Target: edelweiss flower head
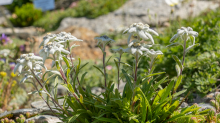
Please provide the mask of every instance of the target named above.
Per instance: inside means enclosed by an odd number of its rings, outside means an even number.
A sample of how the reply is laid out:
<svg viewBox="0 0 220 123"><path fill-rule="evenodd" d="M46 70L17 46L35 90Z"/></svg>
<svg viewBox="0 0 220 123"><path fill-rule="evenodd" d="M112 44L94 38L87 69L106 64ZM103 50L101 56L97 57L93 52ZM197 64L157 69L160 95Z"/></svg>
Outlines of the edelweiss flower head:
<svg viewBox="0 0 220 123"><path fill-rule="evenodd" d="M141 42L137 40L133 40L128 46L130 47L130 50L133 55L137 54L138 52L141 56L143 53L143 51L150 51L146 48L144 47L139 43Z"/></svg>
<svg viewBox="0 0 220 123"><path fill-rule="evenodd" d="M0 55L4 55L2 56L6 57L10 54L10 50L8 49L2 49L4 50L0 50Z"/></svg>
<svg viewBox="0 0 220 123"><path fill-rule="evenodd" d="M172 42L179 37L183 38L181 39L186 38L186 40L190 39L190 36L193 37L193 44L195 44L195 37L199 36L198 35L198 32L194 31L193 30L191 27L186 27L188 28L184 27L180 27L182 28L177 30L177 34L174 35L170 40L170 42Z"/></svg>
<svg viewBox="0 0 220 123"><path fill-rule="evenodd" d="M120 47L121 48L115 49L113 49L111 50L115 53L119 53L121 55L124 53L128 53L130 50L130 48L128 48L124 49Z"/></svg>
<svg viewBox="0 0 220 123"><path fill-rule="evenodd" d="M14 69L14 73L18 70L19 73L21 73L23 68L28 67L30 69L31 69L35 66L37 65L35 64L43 65L42 58L38 56L36 56L32 53L28 53L30 54L23 54L19 57L21 58L16 60L17 63Z"/></svg>
<svg viewBox="0 0 220 123"><path fill-rule="evenodd" d="M56 39L58 42L62 41L66 42L77 41L84 41L80 39L78 39L75 37L71 35L71 33L62 32L56 35Z"/></svg>
<svg viewBox="0 0 220 123"><path fill-rule="evenodd" d="M93 38L99 41L98 42L97 45L103 44L104 46L108 44L109 43L111 43L116 42L114 40L105 35L98 37Z"/></svg>
<svg viewBox="0 0 220 123"><path fill-rule="evenodd" d="M146 40L150 39L153 45L154 43L154 42L153 38L150 33L152 33L158 36L159 34L155 31L151 29L150 29L148 24L138 23L133 23L130 27L123 31L125 32L123 32L124 34L128 33L129 35L128 40L128 44L129 44L131 36L134 35L138 35L141 39Z"/></svg>
<svg viewBox="0 0 220 123"><path fill-rule="evenodd" d="M47 44L42 48L44 49L41 49L39 53L41 57L42 55L43 59L43 62L45 62L45 61L49 56L50 54L54 55L56 53L60 54L58 55L64 54L65 55L70 54L70 52L66 50L65 50L63 45L58 43L59 42L51 42Z"/></svg>
<svg viewBox="0 0 220 123"><path fill-rule="evenodd" d="M39 47L44 46L48 43L51 42L55 41L54 38L55 40L56 36L55 34L47 33L47 34L44 38L43 36L43 40L39 46Z"/></svg>
<svg viewBox="0 0 220 123"><path fill-rule="evenodd" d="M146 53L146 56L150 57L151 60L155 59L158 55L162 55L163 53L160 51L154 51L152 48L150 51L149 49Z"/></svg>

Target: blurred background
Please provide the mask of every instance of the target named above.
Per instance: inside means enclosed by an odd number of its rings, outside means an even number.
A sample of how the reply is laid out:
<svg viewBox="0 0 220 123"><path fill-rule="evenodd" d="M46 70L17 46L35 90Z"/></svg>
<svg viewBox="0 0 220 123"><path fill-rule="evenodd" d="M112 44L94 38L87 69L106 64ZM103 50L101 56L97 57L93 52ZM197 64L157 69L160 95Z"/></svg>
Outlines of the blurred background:
<svg viewBox="0 0 220 123"><path fill-rule="evenodd" d="M183 26L186 27L190 26L200 34L195 42L201 45L188 53L183 74L185 76L180 89L186 88L192 92L188 100L194 102L196 97L203 97L212 92L218 91L220 82L220 68L219 64L220 54L220 45L219 41L220 33L220 17L219 0L46 0L0 0L0 51L0 113L6 110L11 110L30 107L30 103L39 99L38 94L30 95L27 94L35 89L29 84L19 83L22 77L12 73L17 58L22 54L32 52L38 55L39 49L39 44L47 33L58 33L64 31L69 32L74 36L85 41L78 43L80 47L75 48L72 53L76 59L80 57L84 63L89 62L84 71L88 72L82 84L84 86L96 87L96 91L103 87L103 79L99 73L92 65L95 64L101 67L101 62L102 54L100 50L97 46L97 42L94 37L102 35L106 35L115 40L117 42L108 46L107 56L113 55L107 67L108 78L115 82L116 78L116 68L113 59L118 55L111 53L111 48L126 47L127 35L123 35L122 31L133 23L141 22L145 24L149 24L151 28L157 31L161 35L154 38L156 45L153 46L153 49L161 50L165 55L158 57L157 64L155 72L167 72L162 77L169 75L169 79L176 79L175 63L172 58L172 54L176 54L181 59L182 47L172 48L167 48L170 38L176 33L177 29ZM139 64L139 75L144 76L148 65L147 58ZM132 65L132 56L126 55L121 60ZM46 60L46 66L51 67L51 61ZM61 96L64 90L59 86Z"/></svg>

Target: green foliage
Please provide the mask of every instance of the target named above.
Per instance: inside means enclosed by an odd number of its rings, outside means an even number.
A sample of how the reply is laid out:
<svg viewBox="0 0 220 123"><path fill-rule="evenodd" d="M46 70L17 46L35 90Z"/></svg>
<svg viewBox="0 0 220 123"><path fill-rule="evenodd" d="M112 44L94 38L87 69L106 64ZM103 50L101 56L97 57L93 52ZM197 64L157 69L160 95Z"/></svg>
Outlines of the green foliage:
<svg viewBox="0 0 220 123"><path fill-rule="evenodd" d="M14 12L16 7L20 7L19 8L23 5L27 3L31 3L33 1L31 0L13 0L12 4L8 5L6 5L7 9L12 13Z"/></svg>
<svg viewBox="0 0 220 123"><path fill-rule="evenodd" d="M117 9L124 4L127 0L103 0L105 1L101 0L81 0L80 2L79 0L78 6L73 9L76 11L76 17L82 17L95 18L101 15L108 14L108 13L113 11Z"/></svg>
<svg viewBox="0 0 220 123"><path fill-rule="evenodd" d="M48 12L40 19L34 23L34 26L41 27L45 29L45 31L52 31L58 28L62 19L66 18L67 17L82 17L95 18L101 15L103 15L113 11L117 9L124 4L127 0L82 0L78 2L76 7L67 9L68 10L57 10L52 12ZM48 21L49 20L51 21Z"/></svg>
<svg viewBox="0 0 220 123"><path fill-rule="evenodd" d="M186 27L189 26L199 33L198 37L196 38L196 42L200 43L200 46L195 47L193 50L189 50L186 56L183 73L183 78L180 89L184 88L196 93L203 95L207 94L209 92L213 91L216 85L220 84L218 80L220 76L220 69L218 61L220 60L219 53L220 46L219 42L220 22L220 12L219 8L216 12L210 10L201 14L200 16L186 20L172 21L172 27L166 28L160 36L158 41L155 42L161 44L161 46L154 46L155 48L159 48L164 54L164 56L159 58L158 65L155 70L159 72L162 68L170 78L177 79L175 76L177 75L175 68L176 64L172 58L172 54L174 54L180 58L182 57L183 49L180 45L176 47L164 47L170 45L169 41L171 36L176 33L176 31L179 27L184 26ZM140 68L148 64L146 60L142 60L140 64ZM179 42L178 40L174 42ZM191 43L190 41L187 43Z"/></svg>
<svg viewBox="0 0 220 123"><path fill-rule="evenodd" d="M42 11L39 9L35 9L33 4L29 3L28 3L24 5L23 5L19 8L20 7L15 7L15 11L14 16L11 17L10 20L14 26L22 26L20 27L28 26L32 25L32 24L40 18L41 18L42 14Z"/></svg>

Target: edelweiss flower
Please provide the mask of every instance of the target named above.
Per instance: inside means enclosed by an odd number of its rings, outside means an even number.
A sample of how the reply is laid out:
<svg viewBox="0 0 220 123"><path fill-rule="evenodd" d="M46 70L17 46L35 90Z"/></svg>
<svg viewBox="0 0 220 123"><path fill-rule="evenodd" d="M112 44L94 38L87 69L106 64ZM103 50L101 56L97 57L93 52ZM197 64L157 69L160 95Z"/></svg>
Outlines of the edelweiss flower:
<svg viewBox="0 0 220 123"><path fill-rule="evenodd" d="M134 40L128 45L130 48L130 50L132 54L134 54L138 53L142 55L143 53L143 51L150 51L148 49L142 46L141 47L140 41L136 40Z"/></svg>
<svg viewBox="0 0 220 123"><path fill-rule="evenodd" d="M128 48L124 49L120 47L121 48L115 49L113 49L111 50L115 53L119 53L121 55L124 53L126 53L130 51L130 48Z"/></svg>
<svg viewBox="0 0 220 123"><path fill-rule="evenodd" d="M138 23L133 23L130 27L123 31L125 32L122 33L126 34L127 33L129 34L128 43L130 42L130 39L132 35L138 35L141 39L146 40L150 39L153 44L154 44L154 42L153 38L150 33L152 33L158 36L159 34L155 31L151 29L150 29L148 24Z"/></svg>
<svg viewBox="0 0 220 123"><path fill-rule="evenodd" d="M116 42L114 40L105 35L102 36L93 38L98 40L97 45L103 44L103 46L105 46L109 43L111 43Z"/></svg>
<svg viewBox="0 0 220 123"><path fill-rule="evenodd" d="M80 39L78 39L75 37L71 35L71 33L62 32L58 34L52 34L48 33L43 39L43 40L40 45L39 47L44 46L50 42L55 42L55 41L59 43L59 44L64 43L70 42L73 41L84 41Z"/></svg>
<svg viewBox="0 0 220 123"><path fill-rule="evenodd" d="M15 60L17 61L17 63L14 69L14 73L18 70L19 73L21 73L23 68L27 67L26 66L30 69L31 69L38 64L42 66L43 64L42 60L44 59L40 58L42 57L36 56L32 53L28 53L30 54L22 54L20 58L20 59Z"/></svg>
<svg viewBox="0 0 220 123"><path fill-rule="evenodd" d="M163 53L160 51L154 51L152 48L150 51L149 49L146 53L146 56L150 57L151 60L155 59L158 55L162 55Z"/></svg>
<svg viewBox="0 0 220 123"><path fill-rule="evenodd" d="M71 33L62 32L56 35L56 39L58 42L62 41L66 42L77 41L84 41L80 39L78 39L75 37L71 35Z"/></svg>
<svg viewBox="0 0 220 123"><path fill-rule="evenodd" d="M4 50L0 50L0 55L4 55L2 56L6 57L10 54L10 50L8 49L2 49Z"/></svg>
<svg viewBox="0 0 220 123"><path fill-rule="evenodd" d="M184 27L180 27L182 28L177 30L177 34L174 35L170 40L170 42L172 42L179 37L183 38L183 35L186 39L187 40L191 37L189 36L193 37L193 44L195 44L195 37L199 36L198 35L198 32L194 31L193 30L191 27L186 27L188 28Z"/></svg>
<svg viewBox="0 0 220 123"><path fill-rule="evenodd" d="M57 55L60 55L62 53L66 55L71 53L63 48L65 47L57 42L51 42L47 44L42 48L44 49L41 49L39 53L42 58L43 56L43 62L45 62L45 61L49 56L50 54L54 55L56 53L60 53Z"/></svg>
<svg viewBox="0 0 220 123"><path fill-rule="evenodd" d="M47 33L47 34L44 38L43 36L43 40L39 46L39 47L44 46L48 43L51 42L55 41L54 38L55 40L56 36L55 34Z"/></svg>

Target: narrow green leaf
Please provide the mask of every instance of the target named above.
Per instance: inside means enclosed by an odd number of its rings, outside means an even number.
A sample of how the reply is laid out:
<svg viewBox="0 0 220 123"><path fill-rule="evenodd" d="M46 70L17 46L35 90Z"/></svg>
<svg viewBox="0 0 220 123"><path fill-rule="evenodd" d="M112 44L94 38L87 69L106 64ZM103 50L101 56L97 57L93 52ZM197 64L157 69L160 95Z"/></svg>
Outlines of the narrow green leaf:
<svg viewBox="0 0 220 123"><path fill-rule="evenodd" d="M79 115L80 117L80 114L76 114L70 118L68 122L69 123L73 122L74 121L78 118Z"/></svg>
<svg viewBox="0 0 220 123"><path fill-rule="evenodd" d="M107 65L109 61L112 57L113 56L109 57L106 63L106 65Z"/></svg>
<svg viewBox="0 0 220 123"><path fill-rule="evenodd" d="M119 70L119 66L117 61L114 59L115 64L117 68L117 70Z"/></svg>
<svg viewBox="0 0 220 123"><path fill-rule="evenodd" d="M84 64L80 67L79 71L80 70L83 69L88 63L89 65L89 62L88 62Z"/></svg>
<svg viewBox="0 0 220 123"><path fill-rule="evenodd" d="M174 91L176 91L180 84L182 80L182 75L180 75L177 80L174 88Z"/></svg>
<svg viewBox="0 0 220 123"><path fill-rule="evenodd" d="M105 76L101 69L94 65L93 65L95 68L101 72L103 76Z"/></svg>
<svg viewBox="0 0 220 123"><path fill-rule="evenodd" d="M89 72L85 72L81 77L80 83L82 83L84 80L85 75Z"/></svg>
<svg viewBox="0 0 220 123"><path fill-rule="evenodd" d="M132 91L133 89L133 85L131 81L131 80L128 75L124 69L122 69L122 71L124 75L129 86Z"/></svg>
<svg viewBox="0 0 220 123"><path fill-rule="evenodd" d="M103 122L104 120L104 122L113 123L119 123L118 120L111 118L97 117L93 117L96 119Z"/></svg>
<svg viewBox="0 0 220 123"><path fill-rule="evenodd" d="M199 43L192 45L188 47L185 51L186 54L190 49L191 49L197 46L201 46L200 45Z"/></svg>
<svg viewBox="0 0 220 123"><path fill-rule="evenodd" d="M70 67L69 61L68 61L66 57L62 56L64 57L62 57L68 68Z"/></svg>
<svg viewBox="0 0 220 123"><path fill-rule="evenodd" d="M172 47L180 45L183 45L180 43L173 43L167 46L165 47Z"/></svg>
<svg viewBox="0 0 220 123"><path fill-rule="evenodd" d="M58 72L60 69L60 65L57 59L55 62Z"/></svg>
<svg viewBox="0 0 220 123"><path fill-rule="evenodd" d="M173 58L179 66L182 71L183 69L183 67L180 60L176 55L172 55Z"/></svg>
<svg viewBox="0 0 220 123"><path fill-rule="evenodd" d="M83 97L80 93L80 103L83 103Z"/></svg>

